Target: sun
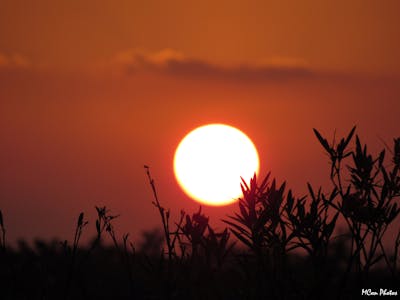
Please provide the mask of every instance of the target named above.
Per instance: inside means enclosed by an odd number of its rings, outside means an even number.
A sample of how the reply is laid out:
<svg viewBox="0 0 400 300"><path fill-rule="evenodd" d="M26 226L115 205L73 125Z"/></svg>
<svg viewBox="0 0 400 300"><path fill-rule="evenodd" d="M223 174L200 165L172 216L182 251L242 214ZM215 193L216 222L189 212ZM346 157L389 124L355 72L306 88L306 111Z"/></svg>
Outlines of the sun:
<svg viewBox="0 0 400 300"><path fill-rule="evenodd" d="M230 204L236 201L242 194L240 185L241 181L241 177L246 181L259 171L259 158L257 150L250 138L237 128L223 124L209 124L196 128L185 136L177 147L174 157L174 170L175 176L179 184L186 194L195 200L203 204L218 206Z"/></svg>

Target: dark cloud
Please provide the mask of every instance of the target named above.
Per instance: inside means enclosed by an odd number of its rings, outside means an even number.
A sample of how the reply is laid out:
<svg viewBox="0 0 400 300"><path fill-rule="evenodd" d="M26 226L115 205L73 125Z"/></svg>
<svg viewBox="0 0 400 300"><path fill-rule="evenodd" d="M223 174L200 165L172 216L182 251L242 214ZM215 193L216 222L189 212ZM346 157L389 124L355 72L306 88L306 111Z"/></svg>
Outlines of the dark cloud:
<svg viewBox="0 0 400 300"><path fill-rule="evenodd" d="M314 75L314 71L307 67L306 63L299 60L285 58L274 58L264 62L258 62L254 64L244 64L227 66L216 64L202 60L187 57L180 53L170 49L166 49L156 53L146 53L142 51L129 51L121 53L114 58L113 63L129 75L144 70L158 72L170 75L189 78L209 78L235 80L251 80L255 81L262 80L280 80L310 77Z"/></svg>

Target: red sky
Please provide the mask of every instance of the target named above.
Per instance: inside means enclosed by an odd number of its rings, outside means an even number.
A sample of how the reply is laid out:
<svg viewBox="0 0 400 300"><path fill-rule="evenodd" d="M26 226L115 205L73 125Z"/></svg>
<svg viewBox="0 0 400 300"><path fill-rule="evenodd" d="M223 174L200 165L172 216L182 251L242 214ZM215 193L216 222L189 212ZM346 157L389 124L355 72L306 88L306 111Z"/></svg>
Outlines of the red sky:
<svg viewBox="0 0 400 300"><path fill-rule="evenodd" d="M55 236L69 239L78 213L84 211L93 216L94 206L106 205L121 216L116 225L122 231L136 235L143 229L158 225L157 213L151 204L151 191L146 180L143 164L150 165L163 203L177 213L181 208L191 213L198 205L187 198L176 185L172 170L172 159L175 148L183 136L196 126L211 122L227 123L242 129L252 138L260 152L262 176L270 169L279 180L286 180L299 196L304 193L306 181L325 185L329 167L327 159L312 133L313 126L331 138L335 129L338 135L345 135L355 124L362 139L376 150L384 147L382 139L391 144L392 137L399 136L400 94L400 21L397 16L400 6L398 1L242 1L197 2L177 1L34 1L2 0L0 6L0 206L4 214L10 239ZM221 219L234 207L204 209L214 219Z"/></svg>

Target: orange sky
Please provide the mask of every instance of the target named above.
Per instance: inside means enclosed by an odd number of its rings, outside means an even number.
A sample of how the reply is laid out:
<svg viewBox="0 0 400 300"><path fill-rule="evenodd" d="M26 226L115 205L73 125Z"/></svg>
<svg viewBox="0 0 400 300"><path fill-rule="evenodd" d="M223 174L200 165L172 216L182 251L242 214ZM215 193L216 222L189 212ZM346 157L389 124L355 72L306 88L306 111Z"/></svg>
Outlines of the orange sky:
<svg viewBox="0 0 400 300"><path fill-rule="evenodd" d="M182 208L192 212L198 205L186 198L176 185L172 172L172 156L179 139L196 126L209 122L224 122L241 128L253 139L260 152L263 175L269 170L281 180L286 179L298 194L304 193L306 181L324 185L328 169L326 158L312 133L313 126L331 137L335 129L343 135L354 125L358 125L360 135L375 149L383 147L381 138L390 143L393 136L399 136L400 92L400 26L398 1L300 1L213 1L98 1L3 1L0 5L0 166L0 207L3 211L11 239L36 236L70 238L77 213L83 210L93 215L94 205L106 205L122 215L118 222L122 231L129 231L135 236L140 230L158 225L157 213L151 205L151 195L143 168L144 164L151 165L163 203L177 212ZM206 210L214 219L223 218L233 207Z"/></svg>
<svg viewBox="0 0 400 300"><path fill-rule="evenodd" d="M296 1L184 1L134 1L128 0L122 1L88 0L84 1L48 0L29 1L17 0L2 0L0 4L0 49L7 53L20 53L36 64L78 67L107 60L117 53L128 49L143 48L148 51L158 51L165 48L172 48L183 52L189 56L211 61L232 63L282 59L305 62L313 68L389 72L399 73L400 61L398 55L400 51L400 22L398 16L400 4L397 0L320 1L316 0Z"/></svg>

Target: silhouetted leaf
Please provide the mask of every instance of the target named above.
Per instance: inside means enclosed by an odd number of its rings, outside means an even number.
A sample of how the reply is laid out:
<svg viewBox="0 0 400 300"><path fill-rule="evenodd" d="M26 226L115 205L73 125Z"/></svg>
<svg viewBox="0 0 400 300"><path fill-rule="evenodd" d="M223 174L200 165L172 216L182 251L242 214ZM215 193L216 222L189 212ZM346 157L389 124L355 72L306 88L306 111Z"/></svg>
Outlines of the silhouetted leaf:
<svg viewBox="0 0 400 300"><path fill-rule="evenodd" d="M266 186L268 185L268 181L271 174L271 172L268 172L268 173L265 177L263 181L259 187L259 189L261 192L265 190Z"/></svg>
<svg viewBox="0 0 400 300"><path fill-rule="evenodd" d="M353 136L356 129L356 126L354 126L347 137L343 144L343 151L346 148Z"/></svg>
<svg viewBox="0 0 400 300"><path fill-rule="evenodd" d="M380 152L378 160L379 168L382 167L383 162L385 157L385 150L384 150Z"/></svg>
<svg viewBox="0 0 400 300"><path fill-rule="evenodd" d="M241 214L243 218L246 222L246 225L249 221L249 216L244 206L239 201L239 206Z"/></svg>
<svg viewBox="0 0 400 300"><path fill-rule="evenodd" d="M249 188L245 180L241 177L240 177L242 182L241 185L242 187L243 185L242 190L244 194L244 191L248 191L249 189Z"/></svg>
<svg viewBox="0 0 400 300"><path fill-rule="evenodd" d="M371 266L375 264L385 256L382 254L381 254L373 260L371 261L369 265Z"/></svg>
<svg viewBox="0 0 400 300"><path fill-rule="evenodd" d="M100 229L100 224L99 220L96 220L96 230L98 234L99 236L101 232Z"/></svg>
<svg viewBox="0 0 400 300"><path fill-rule="evenodd" d="M239 223L244 225L248 227L249 229L251 226L251 224L245 220L241 216L236 213L235 212L235 216L228 216L232 219L238 222Z"/></svg>
<svg viewBox="0 0 400 300"><path fill-rule="evenodd" d="M269 218L270 213L269 212L268 210L263 210L258 218L255 223L254 227L254 231L259 231L265 225Z"/></svg>
<svg viewBox="0 0 400 300"><path fill-rule="evenodd" d="M397 203L394 203L392 207L388 217L388 222L386 223L391 223L399 214L400 213L400 209L397 208Z"/></svg>
<svg viewBox="0 0 400 300"><path fill-rule="evenodd" d="M83 225L83 220L84 214L85 213L81 212L78 218L77 226L79 227Z"/></svg>
<svg viewBox="0 0 400 300"><path fill-rule="evenodd" d="M299 216L301 220L305 220L304 219L305 214L304 203L299 202L297 206Z"/></svg>
<svg viewBox="0 0 400 300"><path fill-rule="evenodd" d="M293 206L294 202L294 198L293 198L291 190L289 190L287 197L286 204L287 202L287 212L290 213L291 213Z"/></svg>
<svg viewBox="0 0 400 300"><path fill-rule="evenodd" d="M309 182L307 182L307 186L310 194L313 201L317 200L316 199L313 189Z"/></svg>
<svg viewBox="0 0 400 300"><path fill-rule="evenodd" d="M325 149L328 153L331 153L331 149L326 139L324 139L318 131L314 128L313 130L316 136L321 144Z"/></svg>
<svg viewBox="0 0 400 300"><path fill-rule="evenodd" d="M310 215L314 220L317 216L317 207L318 203L316 198L315 200L314 200L311 202Z"/></svg>
<svg viewBox="0 0 400 300"><path fill-rule="evenodd" d="M233 234L241 241L247 246L251 249L253 249L253 245L252 245L251 241L245 238L238 232L231 228L232 229L230 229Z"/></svg>
<svg viewBox="0 0 400 300"><path fill-rule="evenodd" d="M394 148L393 159L393 163L396 165L394 166L400 167L400 138L396 138L395 140L394 138Z"/></svg>
<svg viewBox="0 0 400 300"><path fill-rule="evenodd" d="M246 235L246 236L250 237L250 235L247 231L247 230L234 223L227 220L223 220L223 222L233 227L239 232L242 234ZM232 230L232 228L228 228L231 230Z"/></svg>
<svg viewBox="0 0 400 300"><path fill-rule="evenodd" d="M328 223L324 230L324 234L328 240L332 234L336 224L337 219L339 215L337 212L329 224Z"/></svg>

